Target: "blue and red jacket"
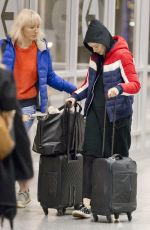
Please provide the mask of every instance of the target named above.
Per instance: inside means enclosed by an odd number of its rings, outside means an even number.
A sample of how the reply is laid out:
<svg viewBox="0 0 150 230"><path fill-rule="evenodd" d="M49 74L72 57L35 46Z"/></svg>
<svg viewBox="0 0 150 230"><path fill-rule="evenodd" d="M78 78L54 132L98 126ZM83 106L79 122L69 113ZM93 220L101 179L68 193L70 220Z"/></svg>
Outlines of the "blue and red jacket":
<svg viewBox="0 0 150 230"><path fill-rule="evenodd" d="M120 36L116 36L112 38L116 41L113 47L106 54L105 59L103 65L103 72L100 77L103 77L103 81L105 94L107 94L108 90L113 87L117 87L121 88L121 94L117 97L116 112L116 120L122 119L132 115L133 95L137 93L140 89L140 83L136 72L134 63L132 55L128 48L126 41ZM72 95L77 100L79 101L86 98L85 107L84 111L86 117L87 116L89 109L94 97L94 88L98 77L97 70L97 64L98 54L93 53L90 58L87 75L84 82ZM113 112L115 99L112 98L106 101L106 107L110 122L114 121L113 120Z"/></svg>

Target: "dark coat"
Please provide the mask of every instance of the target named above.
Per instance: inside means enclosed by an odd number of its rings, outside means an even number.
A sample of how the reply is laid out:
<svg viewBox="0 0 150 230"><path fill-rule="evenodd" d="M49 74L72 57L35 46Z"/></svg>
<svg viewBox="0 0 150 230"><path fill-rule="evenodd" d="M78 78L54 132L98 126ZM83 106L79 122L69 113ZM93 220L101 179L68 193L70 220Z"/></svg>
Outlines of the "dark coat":
<svg viewBox="0 0 150 230"><path fill-rule="evenodd" d="M84 40L84 44L92 53L90 57L89 65L87 74L84 83L73 93L73 97L80 101L81 100L86 98L84 110L85 116L87 116L91 105L93 100L95 96L94 90L97 83L98 77L97 72L101 71L98 67L97 63L99 56L97 53L93 53L94 52L92 48L88 46L89 42L99 43L103 44L106 48L106 53L104 59L103 66L101 75L103 78L103 82L105 94L107 95L108 90L113 87L117 88L119 92L117 99L116 106L116 111L115 120L119 120L125 118L132 115L133 95L139 92L140 88L140 83L136 72L132 54L129 50L126 41L120 36L116 36L112 37L106 27L97 20L93 20L89 26ZM107 112L110 122L114 121L113 120L113 112L115 101L114 97L109 99L111 100L107 100L106 105ZM98 99L101 100L101 98Z"/></svg>
<svg viewBox="0 0 150 230"><path fill-rule="evenodd" d="M113 153L121 154L123 156L128 156L131 143L131 137L130 130L131 132L132 111L133 95L139 91L140 87L140 83L137 76L132 55L129 50L126 41L120 36L112 37L107 28L98 20L92 20L88 27L85 37L84 42L83 42L85 46L91 53L87 74L84 82L77 90L73 92L72 96L78 101L82 100L86 98L84 112L86 119L85 136L83 149L83 153L85 156L104 157L108 157L111 155L112 137L112 123L114 119L114 107L115 109L115 133ZM106 48L105 56L102 56L94 52L93 48L89 46L89 43L94 43L103 44ZM115 87L118 89L119 93L117 100L115 98L105 99L109 89ZM105 104L106 106L106 124L105 147L102 153L104 122L104 116ZM115 101L117 106L115 107Z"/></svg>
<svg viewBox="0 0 150 230"><path fill-rule="evenodd" d="M16 144L14 149L10 155L0 162L0 216L2 219L5 217L9 219L12 226L12 221L16 214L16 203L15 180L25 180L30 179L33 175L33 170L30 150L30 146L27 134L24 125L22 121L21 113L16 101L16 94L15 87L12 74L6 70L0 69L0 111L4 111L17 110L15 115L13 132Z"/></svg>
<svg viewBox="0 0 150 230"><path fill-rule="evenodd" d="M106 123L105 140L105 144L104 153L102 153L103 139L104 118L105 102L104 87L103 83L102 66L103 61L102 57L99 56L99 62L97 63L98 69L100 71L97 72L98 78L95 86L94 95L95 95L87 117L86 120L85 136L83 152L84 155L88 155L96 157L108 157L111 155L112 137L112 129L113 125L112 124L109 120L108 115L106 115ZM114 153L116 153L120 154L124 156L128 156L128 152L130 147L131 141L130 133L131 125L131 116L128 117L123 119L121 119L115 122L115 138ZM101 98L101 100L98 99Z"/></svg>

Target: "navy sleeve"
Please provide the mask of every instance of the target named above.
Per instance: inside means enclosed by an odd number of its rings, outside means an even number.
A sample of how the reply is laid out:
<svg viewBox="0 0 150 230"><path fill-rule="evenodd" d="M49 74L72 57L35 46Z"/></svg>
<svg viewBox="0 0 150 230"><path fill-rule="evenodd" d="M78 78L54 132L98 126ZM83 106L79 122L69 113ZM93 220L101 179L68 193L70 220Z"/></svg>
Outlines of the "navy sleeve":
<svg viewBox="0 0 150 230"><path fill-rule="evenodd" d="M123 88L119 85L115 86L115 88L117 88L119 92L119 94L122 94L123 92Z"/></svg>

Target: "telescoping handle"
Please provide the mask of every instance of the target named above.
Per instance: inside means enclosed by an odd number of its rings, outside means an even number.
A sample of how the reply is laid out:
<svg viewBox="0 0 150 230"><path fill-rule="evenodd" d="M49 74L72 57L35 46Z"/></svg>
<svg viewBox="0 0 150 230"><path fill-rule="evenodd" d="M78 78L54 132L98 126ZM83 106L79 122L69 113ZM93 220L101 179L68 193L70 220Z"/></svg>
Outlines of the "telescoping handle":
<svg viewBox="0 0 150 230"><path fill-rule="evenodd" d="M79 113L81 112L82 108L78 103L75 103L74 108L75 109L73 113L74 116L73 121L73 127L70 128L72 128L72 132L69 132L70 126L70 111L71 105L70 103L66 103L64 107L65 117L65 129L66 143L67 153L68 163L71 159L72 160L70 152L70 148L71 138L70 133L72 133L76 138L76 134L75 131L76 133L75 125L76 121L77 107L79 108ZM73 153L74 159L76 159L77 150L77 146L76 139L75 137L74 148L74 155ZM59 109L62 108L61 106Z"/></svg>
<svg viewBox="0 0 150 230"><path fill-rule="evenodd" d="M114 145L115 131L115 126L116 112L116 107L117 97L115 97L114 111L113 114L113 120L112 135L111 150L111 157L113 154ZM106 108L106 104L108 99L106 98L104 113L104 120L103 135L102 150L102 156L104 156L105 142L106 128L106 111L107 113Z"/></svg>
<svg viewBox="0 0 150 230"><path fill-rule="evenodd" d="M119 154L114 154L110 157L115 160L119 160L124 159L122 158L124 157Z"/></svg>

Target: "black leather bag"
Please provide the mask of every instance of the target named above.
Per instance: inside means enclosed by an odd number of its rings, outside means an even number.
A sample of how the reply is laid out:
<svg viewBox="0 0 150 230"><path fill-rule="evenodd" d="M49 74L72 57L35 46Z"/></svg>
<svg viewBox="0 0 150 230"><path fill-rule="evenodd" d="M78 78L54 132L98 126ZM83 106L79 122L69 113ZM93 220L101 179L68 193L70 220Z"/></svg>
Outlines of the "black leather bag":
<svg viewBox="0 0 150 230"><path fill-rule="evenodd" d="M76 151L77 153L81 153L83 144L84 136L85 123L83 115L81 113L82 108L77 104L75 107L74 112L71 112L69 106L67 105L63 106L59 109L62 109L64 106L64 111L61 113L52 114L48 114L44 117L38 117L38 122L36 134L33 144L33 151L34 151L40 154L49 155L61 155L66 154L67 150L67 146L69 146L69 151L73 153Z"/></svg>

